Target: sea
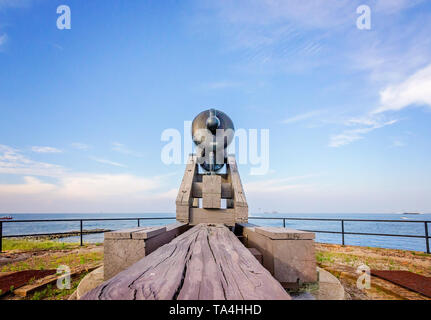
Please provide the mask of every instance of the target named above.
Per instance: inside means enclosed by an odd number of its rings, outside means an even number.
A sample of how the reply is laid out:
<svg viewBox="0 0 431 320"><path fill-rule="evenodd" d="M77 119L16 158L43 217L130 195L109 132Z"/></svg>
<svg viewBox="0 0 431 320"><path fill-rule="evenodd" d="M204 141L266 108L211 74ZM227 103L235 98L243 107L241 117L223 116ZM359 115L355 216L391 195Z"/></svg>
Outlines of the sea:
<svg viewBox="0 0 431 320"><path fill-rule="evenodd" d="M431 237L431 214L410 215L396 214L338 214L331 213L309 214L295 214L269 213L267 214L250 214L248 222L263 226L283 226L283 221L274 219L253 219L253 217L278 218L311 218L383 220L394 220L398 222L374 222L344 221L344 232L379 233L401 235L425 235L425 223L416 221L428 221L429 234ZM12 222L16 220L74 219L148 218L161 217L172 218L172 220L140 220L140 226L156 226L175 222L175 213L159 213L129 214L125 213L117 214L96 213L86 214L75 214L71 213L63 214L33 214L7 214L14 218L3 224L3 235L15 235L77 231L80 227L80 221L64 222ZM425 238L357 235L346 234L345 239L345 245L352 245L422 251L426 251ZM286 227L303 230L341 231L341 223L337 221L322 221L286 220ZM83 230L96 229L107 229L114 230L137 227L137 220L125 221L84 221ZM316 242L341 244L341 234L321 233L316 233ZM89 243L103 242L103 233L83 235L83 241ZM59 238L55 241L70 242L79 242L79 237Z"/></svg>

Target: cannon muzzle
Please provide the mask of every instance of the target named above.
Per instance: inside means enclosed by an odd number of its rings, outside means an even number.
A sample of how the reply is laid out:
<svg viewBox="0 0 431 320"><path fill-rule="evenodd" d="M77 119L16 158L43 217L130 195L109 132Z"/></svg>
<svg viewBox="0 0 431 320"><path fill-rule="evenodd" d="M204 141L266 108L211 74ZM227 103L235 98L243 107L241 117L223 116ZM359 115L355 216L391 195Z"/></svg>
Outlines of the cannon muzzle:
<svg viewBox="0 0 431 320"><path fill-rule="evenodd" d="M234 138L234 126L232 121L224 112L214 109L209 109L198 114L194 119L192 123L192 138L197 147L198 162L204 170L210 173L214 173L222 169L227 160L227 148Z"/></svg>

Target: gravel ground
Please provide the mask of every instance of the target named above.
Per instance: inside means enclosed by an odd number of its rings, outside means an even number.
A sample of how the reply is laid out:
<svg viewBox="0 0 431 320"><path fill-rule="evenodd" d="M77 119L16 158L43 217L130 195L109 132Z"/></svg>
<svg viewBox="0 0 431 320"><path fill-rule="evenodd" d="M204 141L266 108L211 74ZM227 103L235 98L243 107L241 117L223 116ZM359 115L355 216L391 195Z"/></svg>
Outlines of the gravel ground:
<svg viewBox="0 0 431 320"><path fill-rule="evenodd" d="M371 288L362 290L358 288L356 283L359 275L357 272L358 267L362 265L366 265L372 269L377 270L404 270L419 274L427 277L431 277L431 255L419 252L400 250L376 248L353 246L346 246L316 243L316 254L318 265L338 277L351 299L358 300L430 300L429 298L376 277L371 276Z"/></svg>
<svg viewBox="0 0 431 320"><path fill-rule="evenodd" d="M344 287L348 297L355 300L430 300L429 298L381 279L371 276L371 289L358 289L356 282L358 277L357 268L361 265L366 265L375 270L405 270L425 276L431 277L431 256L420 252L400 250L329 244L316 243L316 256L318 265L336 276ZM40 270L41 265L46 269L52 268L56 262L68 262L74 267L91 267L102 262L103 258L103 246L87 245L86 247L64 250L58 250L15 252L4 253L0 257L0 268L4 269L0 276L8 274L12 271L25 270ZM14 299L10 295L7 299Z"/></svg>

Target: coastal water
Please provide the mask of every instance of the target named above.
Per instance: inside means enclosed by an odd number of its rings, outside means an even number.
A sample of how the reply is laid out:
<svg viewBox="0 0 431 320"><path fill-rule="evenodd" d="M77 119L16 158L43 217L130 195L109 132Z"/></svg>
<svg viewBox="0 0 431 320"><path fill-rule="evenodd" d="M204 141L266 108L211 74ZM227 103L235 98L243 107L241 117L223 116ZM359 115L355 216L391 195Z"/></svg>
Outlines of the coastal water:
<svg viewBox="0 0 431 320"><path fill-rule="evenodd" d="M366 222L346 221L344 225L345 232L378 233L401 235L425 235L424 223L413 221L430 221L428 227L431 235L431 214L412 215L390 214L337 214L324 213L320 214L250 214L249 223L268 226L282 226L282 220L258 220L251 217L261 217L312 218L384 220L396 220L401 222ZM159 213L133 214L101 214L12 214L13 220L3 223L3 235L12 235L77 231L80 227L79 221L65 222L12 222L15 220L74 219L134 218L169 217L173 220L141 220L139 225L160 225L175 222L175 215L171 213L163 214ZM426 250L425 238L415 238L357 235L345 235L345 245L354 245L422 251ZM341 223L337 221L300 221L286 220L286 227L303 230L341 231ZM129 221L84 221L83 229L107 229L114 230L133 227L137 227L137 220ZM341 234L316 233L316 242L341 244ZM103 234L84 235L84 242L103 242ZM61 238L57 241L74 242L79 241L79 237Z"/></svg>

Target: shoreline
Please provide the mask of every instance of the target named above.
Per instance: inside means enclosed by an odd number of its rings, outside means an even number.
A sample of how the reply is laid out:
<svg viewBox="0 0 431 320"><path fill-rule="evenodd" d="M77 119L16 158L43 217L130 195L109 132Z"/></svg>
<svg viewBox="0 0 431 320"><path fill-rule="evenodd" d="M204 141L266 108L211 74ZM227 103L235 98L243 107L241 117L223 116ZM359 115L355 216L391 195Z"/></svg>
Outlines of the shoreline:
<svg viewBox="0 0 431 320"><path fill-rule="evenodd" d="M12 236L7 236L7 235L3 237L4 239L19 240L53 240L73 237L78 236L80 235L80 231L77 231L73 230L73 231L61 233L46 234L34 235ZM83 230L82 234L85 235L92 234L96 234L108 232L113 231L110 229L92 229L90 230Z"/></svg>

